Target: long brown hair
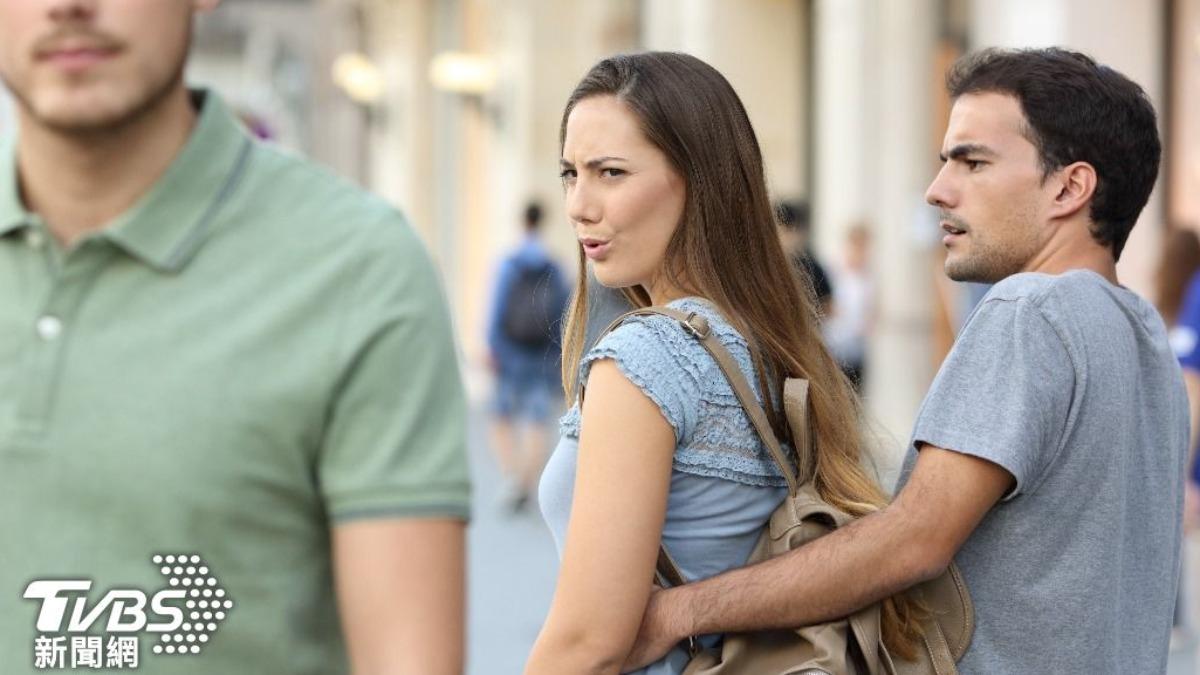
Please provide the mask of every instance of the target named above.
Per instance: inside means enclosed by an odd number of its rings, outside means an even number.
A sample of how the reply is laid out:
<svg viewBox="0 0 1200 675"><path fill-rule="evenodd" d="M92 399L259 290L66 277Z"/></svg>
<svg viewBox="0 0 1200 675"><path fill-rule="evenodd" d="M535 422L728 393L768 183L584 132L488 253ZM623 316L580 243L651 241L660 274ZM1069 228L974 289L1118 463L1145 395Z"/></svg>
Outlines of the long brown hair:
<svg viewBox="0 0 1200 675"><path fill-rule="evenodd" d="M805 289L779 243L765 179L760 148L745 109L729 82L711 66L687 54L651 52L610 57L595 65L579 83L566 104L560 129L560 152L570 114L579 102L593 96L613 95L638 117L643 134L665 155L686 183L686 197L682 219L667 247L664 274L675 286L712 301L748 341L762 401L771 401L786 377L805 377L810 383L810 411L816 440L814 485L825 501L856 517L880 510L889 499L864 466L866 444L859 402L846 378L823 344L813 297ZM562 366L564 390L568 405L575 403L588 314L587 276L581 247L579 274L565 326ZM884 601L883 634L888 648L902 658L915 659L922 610L903 593ZM790 443L791 435L781 413L768 404L766 411L777 437ZM625 289L626 296L638 307L652 304L644 287Z"/></svg>

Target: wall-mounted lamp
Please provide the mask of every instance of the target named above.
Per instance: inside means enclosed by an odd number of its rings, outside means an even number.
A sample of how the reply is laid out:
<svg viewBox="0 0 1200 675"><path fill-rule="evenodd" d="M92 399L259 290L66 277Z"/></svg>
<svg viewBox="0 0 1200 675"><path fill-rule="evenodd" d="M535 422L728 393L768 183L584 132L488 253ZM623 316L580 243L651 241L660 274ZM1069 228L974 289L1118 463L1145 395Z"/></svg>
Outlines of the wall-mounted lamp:
<svg viewBox="0 0 1200 675"><path fill-rule="evenodd" d="M368 106L376 103L382 98L385 88L384 78L378 66L366 55L359 53L342 53L333 61L332 74L334 83L345 92L347 96L356 102Z"/></svg>
<svg viewBox="0 0 1200 675"><path fill-rule="evenodd" d="M492 91L496 82L496 68L491 58L484 55L459 52L444 52L434 57L430 65L429 75L432 85L437 89L450 92L474 95L482 95Z"/></svg>

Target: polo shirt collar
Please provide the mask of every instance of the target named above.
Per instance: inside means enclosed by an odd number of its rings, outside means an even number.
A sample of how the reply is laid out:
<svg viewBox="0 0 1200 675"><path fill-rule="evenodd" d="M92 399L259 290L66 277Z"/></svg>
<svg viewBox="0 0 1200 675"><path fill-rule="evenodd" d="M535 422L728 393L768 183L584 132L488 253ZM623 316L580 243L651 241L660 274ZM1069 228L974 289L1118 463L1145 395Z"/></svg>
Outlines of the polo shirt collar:
<svg viewBox="0 0 1200 675"><path fill-rule="evenodd" d="M104 228L100 234L145 263L163 272L177 272L188 262L203 242L210 222L237 183L247 161L252 142L239 121L217 95L206 91L195 91L192 96L199 109L197 123L183 149L164 174L135 205ZM0 237L26 225L32 219L19 196L16 166L15 135L9 134L0 144Z"/></svg>
<svg viewBox="0 0 1200 675"><path fill-rule="evenodd" d="M198 120L184 148L164 174L137 204L105 228L104 235L135 257L160 271L175 272L183 268L204 241L210 222L236 185L246 164L252 143L241 124L219 97L210 92L196 91L193 96L200 110Z"/></svg>

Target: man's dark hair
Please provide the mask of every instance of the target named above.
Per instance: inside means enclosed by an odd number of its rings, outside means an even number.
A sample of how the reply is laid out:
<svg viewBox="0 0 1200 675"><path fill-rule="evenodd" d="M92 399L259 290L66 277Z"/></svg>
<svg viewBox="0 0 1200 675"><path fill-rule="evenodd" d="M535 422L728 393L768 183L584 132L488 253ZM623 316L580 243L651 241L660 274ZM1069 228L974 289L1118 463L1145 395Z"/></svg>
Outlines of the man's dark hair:
<svg viewBox="0 0 1200 675"><path fill-rule="evenodd" d="M774 205L779 224L787 230L797 230L803 233L809 232L811 223L810 207L807 202L798 200L783 200Z"/></svg>
<svg viewBox="0 0 1200 675"><path fill-rule="evenodd" d="M526 231L532 232L537 231L540 227L543 215L543 211L541 205L537 202L529 202L524 209L523 221Z"/></svg>
<svg viewBox="0 0 1200 675"><path fill-rule="evenodd" d="M1097 184L1090 206L1094 239L1110 248L1118 260L1131 231L1152 190L1158 172L1161 150L1154 109L1141 87L1113 69L1099 64L1084 54L1058 48L1014 50L988 49L966 55L954 64L947 76L947 87L953 99L967 94L994 92L1016 97L1027 121L1026 135L1037 149L1045 177L1062 166L1081 161L1090 164L1097 173Z"/></svg>

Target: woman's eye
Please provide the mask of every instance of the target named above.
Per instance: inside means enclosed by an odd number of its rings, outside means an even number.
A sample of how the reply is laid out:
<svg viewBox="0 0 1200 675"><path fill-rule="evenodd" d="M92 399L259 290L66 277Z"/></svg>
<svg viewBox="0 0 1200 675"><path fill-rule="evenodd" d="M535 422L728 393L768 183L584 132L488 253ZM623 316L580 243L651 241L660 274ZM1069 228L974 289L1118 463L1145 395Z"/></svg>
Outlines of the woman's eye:
<svg viewBox="0 0 1200 675"><path fill-rule="evenodd" d="M968 159L963 161L967 167L969 171L975 171L984 165L984 162L977 160Z"/></svg>
<svg viewBox="0 0 1200 675"><path fill-rule="evenodd" d="M613 167L607 167L600 170L601 176L608 177L615 177L620 175L624 175L626 172L621 169Z"/></svg>
<svg viewBox="0 0 1200 675"><path fill-rule="evenodd" d="M576 175L576 171L573 169L563 169L560 173L560 179L564 181L574 179Z"/></svg>

